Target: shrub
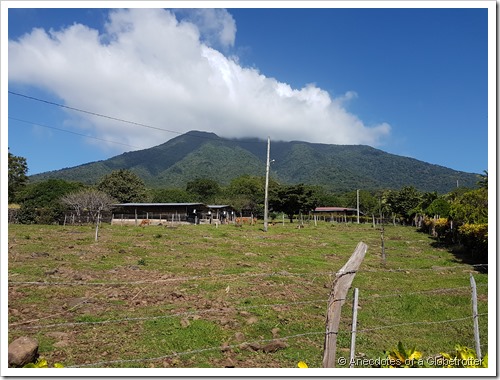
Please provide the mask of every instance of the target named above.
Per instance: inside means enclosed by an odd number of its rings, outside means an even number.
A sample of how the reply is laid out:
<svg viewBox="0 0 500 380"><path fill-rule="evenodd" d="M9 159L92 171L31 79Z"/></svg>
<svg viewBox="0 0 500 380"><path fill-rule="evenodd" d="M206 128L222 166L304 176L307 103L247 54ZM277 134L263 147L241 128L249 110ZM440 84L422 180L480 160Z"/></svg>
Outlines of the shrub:
<svg viewBox="0 0 500 380"><path fill-rule="evenodd" d="M422 224L422 230L427 230L429 234L433 235L435 237L439 240L443 240L450 241L452 240L452 231L451 224L449 220L445 218L441 218L437 219L425 217Z"/></svg>
<svg viewBox="0 0 500 380"><path fill-rule="evenodd" d="M30 363L26 364L23 368L49 368L47 360L43 358L38 358L35 363ZM54 363L54 368L64 368L64 366L62 364L58 363Z"/></svg>
<svg viewBox="0 0 500 380"><path fill-rule="evenodd" d="M18 223L23 224L34 224L36 223L37 215L36 208L32 206L27 204L23 204L20 208L18 213L17 218Z"/></svg>
<svg viewBox="0 0 500 380"><path fill-rule="evenodd" d="M467 223L462 225L458 229L460 242L467 248L471 250L474 255L483 255L487 254L488 244L488 224L469 224Z"/></svg>
<svg viewBox="0 0 500 380"><path fill-rule="evenodd" d="M441 353L441 358L437 358L437 364L442 363L442 366L446 368L488 368L488 357L486 354L481 360L477 356L475 350L469 348L465 346L457 345L455 347L455 351L451 353Z"/></svg>
<svg viewBox="0 0 500 380"><path fill-rule="evenodd" d="M431 367L438 368L488 368L488 357L487 353L481 360L477 356L475 350L462 345L457 344L454 351L450 353L441 353L435 357L422 358L422 353L414 349L406 349L401 342L398 342L397 348L389 351L385 351L385 360L381 361L383 368L427 368Z"/></svg>
<svg viewBox="0 0 500 380"><path fill-rule="evenodd" d="M422 357L422 353L414 349L416 348L405 349L402 343L398 342L397 348L389 351L385 351L386 360L384 365L381 366L384 368L416 368L420 367L420 360Z"/></svg>
<svg viewBox="0 0 500 380"><path fill-rule="evenodd" d="M438 239L446 237L446 236L450 231L450 224L448 220L444 218L440 218L434 221L434 227L436 235Z"/></svg>

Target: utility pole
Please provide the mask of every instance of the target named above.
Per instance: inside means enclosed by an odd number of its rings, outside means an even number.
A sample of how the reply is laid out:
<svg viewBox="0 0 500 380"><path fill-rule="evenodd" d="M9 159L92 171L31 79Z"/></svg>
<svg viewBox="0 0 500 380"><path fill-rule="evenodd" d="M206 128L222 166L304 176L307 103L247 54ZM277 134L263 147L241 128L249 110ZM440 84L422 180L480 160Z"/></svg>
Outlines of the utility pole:
<svg viewBox="0 0 500 380"><path fill-rule="evenodd" d="M270 160L270 137L268 137L267 152L266 174L265 185L265 191L264 212L264 231L267 232L268 230L268 192L269 182Z"/></svg>
<svg viewBox="0 0 500 380"><path fill-rule="evenodd" d="M357 224L361 223L360 222L360 218L359 201L359 188L357 191Z"/></svg>

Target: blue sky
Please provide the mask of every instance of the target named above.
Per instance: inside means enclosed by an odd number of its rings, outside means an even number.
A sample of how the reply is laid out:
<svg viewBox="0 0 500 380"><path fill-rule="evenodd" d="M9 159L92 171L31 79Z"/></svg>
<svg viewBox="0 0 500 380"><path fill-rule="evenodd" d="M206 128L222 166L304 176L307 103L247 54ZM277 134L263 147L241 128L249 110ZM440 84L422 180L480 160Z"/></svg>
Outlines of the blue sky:
<svg viewBox="0 0 500 380"><path fill-rule="evenodd" d="M89 115L12 94L8 95L8 145L13 154L26 157L31 174L102 160L123 152L157 145L190 130L212 131L223 137L254 137L329 143L370 145L388 152L467 172L481 173L488 168L488 128L495 125L488 115L488 35L495 27L488 24L488 8L336 9L229 9L123 10L95 9L8 9L8 86L2 80L2 96L8 91L154 127L148 128ZM495 2L488 2L491 12L495 12ZM422 7L430 3L416 3Z"/></svg>

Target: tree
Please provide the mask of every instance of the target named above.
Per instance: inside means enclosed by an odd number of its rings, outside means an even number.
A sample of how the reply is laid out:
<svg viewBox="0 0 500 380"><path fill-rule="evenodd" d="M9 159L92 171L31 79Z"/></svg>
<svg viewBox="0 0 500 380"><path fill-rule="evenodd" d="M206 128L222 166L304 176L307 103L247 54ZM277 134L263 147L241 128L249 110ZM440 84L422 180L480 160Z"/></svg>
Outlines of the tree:
<svg viewBox="0 0 500 380"><path fill-rule="evenodd" d="M64 195L84 188L84 185L78 182L71 182L60 179L49 179L44 181L32 183L26 186L19 195L19 201L23 204L31 204L40 208L53 206L55 204L59 204L60 198Z"/></svg>
<svg viewBox="0 0 500 380"><path fill-rule="evenodd" d="M338 206L344 203L342 199L337 195L327 190L323 186L315 185L310 187L313 190L314 196L317 200L319 206Z"/></svg>
<svg viewBox="0 0 500 380"><path fill-rule="evenodd" d="M19 191L23 189L26 185L28 180L27 174L28 168L26 158L14 155L10 152L8 152L8 202L11 203L16 202Z"/></svg>
<svg viewBox="0 0 500 380"><path fill-rule="evenodd" d="M232 180L226 190L227 201L237 210L243 211L244 210L249 211L255 215L263 214L264 204L265 177L260 177L247 175L243 175Z"/></svg>
<svg viewBox="0 0 500 380"><path fill-rule="evenodd" d="M462 196L467 192L471 190L473 190L472 189L465 187L457 187L459 188L455 188L443 196L447 201L451 203L453 202Z"/></svg>
<svg viewBox="0 0 500 380"><path fill-rule="evenodd" d="M379 199L374 196L368 191L364 190L359 190L359 202L360 210L363 214L367 215L372 214L376 214L380 212ZM343 203L343 206L354 208L357 208L357 191L353 191L348 193L344 196L345 203Z"/></svg>
<svg viewBox="0 0 500 380"><path fill-rule="evenodd" d="M450 213L450 204L442 197L438 197L440 198L435 199L424 211L427 216L433 217L437 215L438 215L442 218L448 218L448 217Z"/></svg>
<svg viewBox="0 0 500 380"><path fill-rule="evenodd" d="M451 203L450 216L456 221L460 223L477 224L483 224L488 223L488 194L487 189L483 188L469 191L460 196Z"/></svg>
<svg viewBox="0 0 500 380"><path fill-rule="evenodd" d="M84 185L77 182L70 182L60 179L50 179L45 181L33 183L26 186L18 195L18 200L21 204L20 215L21 213L20 223L32 223L49 224L56 221L60 222L64 212L64 208L60 201L64 195L83 189Z"/></svg>
<svg viewBox="0 0 500 380"><path fill-rule="evenodd" d="M106 193L117 200L120 203L143 202L146 198L146 188L144 183L137 174L129 170L122 169L114 171L103 177L97 186L97 189Z"/></svg>
<svg viewBox="0 0 500 380"><path fill-rule="evenodd" d="M110 210L112 205L117 201L105 192L94 189L85 189L80 191L68 194L61 198L62 203L68 206L76 212L78 219L79 219L84 211L88 212L89 215L92 222L95 222L99 220L102 212Z"/></svg>
<svg viewBox="0 0 500 380"><path fill-rule="evenodd" d="M388 192L387 197L387 202L390 206L391 211L405 219L405 221L409 223L413 216L418 212L418 208L421 202L421 194L412 186L404 186L401 190L397 191L392 191Z"/></svg>
<svg viewBox="0 0 500 380"><path fill-rule="evenodd" d="M179 202L179 203L196 201L193 195L182 189L152 189L151 192L151 202L156 203L174 203Z"/></svg>
<svg viewBox="0 0 500 380"><path fill-rule="evenodd" d="M424 192L421 196L421 201L419 206L421 212L425 212L425 211L432 203L436 201L439 197L436 191L432 192Z"/></svg>
<svg viewBox="0 0 500 380"><path fill-rule="evenodd" d="M483 171L484 174L480 174L479 177L477 184L480 187L478 188L483 188L488 189L488 171L486 170Z"/></svg>
<svg viewBox="0 0 500 380"><path fill-rule="evenodd" d="M215 196L219 194L221 190L219 185L217 181L207 178L199 178L188 182L186 186L186 191L196 196L197 200L200 202L209 203L215 201Z"/></svg>
<svg viewBox="0 0 500 380"><path fill-rule="evenodd" d="M272 192L269 203L271 208L276 211L285 213L289 218L291 223L293 223L293 218L295 214L303 213L307 213L315 208L318 202L314 195L313 189L302 184L297 185L281 186Z"/></svg>

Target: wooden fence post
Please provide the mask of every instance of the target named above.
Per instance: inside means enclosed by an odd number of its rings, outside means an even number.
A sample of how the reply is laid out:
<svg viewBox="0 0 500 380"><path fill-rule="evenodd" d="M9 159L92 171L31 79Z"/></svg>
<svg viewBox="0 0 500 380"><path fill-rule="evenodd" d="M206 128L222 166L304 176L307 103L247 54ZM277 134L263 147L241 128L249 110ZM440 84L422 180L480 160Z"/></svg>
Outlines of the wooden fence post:
<svg viewBox="0 0 500 380"><path fill-rule="evenodd" d="M477 289L475 280L471 272L470 277L470 282L472 290L472 300L473 318L474 330L474 334L476 353L477 358L480 360L482 359L480 342L479 329L478 319L477 296Z"/></svg>
<svg viewBox="0 0 500 380"><path fill-rule="evenodd" d="M340 322L340 314L342 306L345 302L346 295L349 288L360 265L364 258L368 247L364 242L359 242L354 252L345 265L336 273L331 292L329 296L326 323L326 329L324 347L323 368L335 368L336 348L338 329Z"/></svg>

